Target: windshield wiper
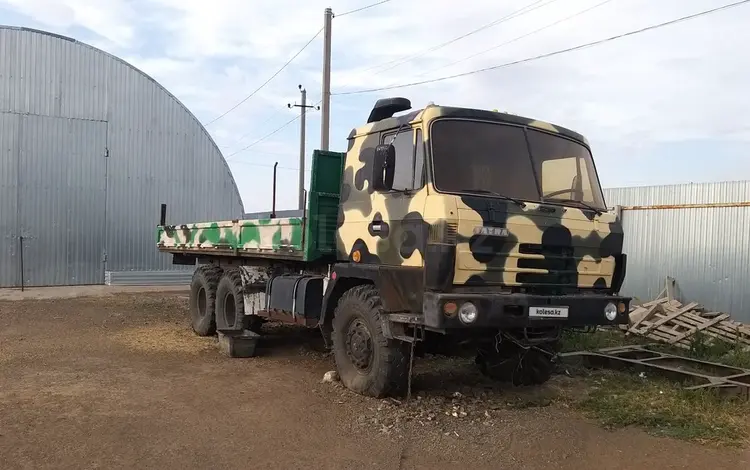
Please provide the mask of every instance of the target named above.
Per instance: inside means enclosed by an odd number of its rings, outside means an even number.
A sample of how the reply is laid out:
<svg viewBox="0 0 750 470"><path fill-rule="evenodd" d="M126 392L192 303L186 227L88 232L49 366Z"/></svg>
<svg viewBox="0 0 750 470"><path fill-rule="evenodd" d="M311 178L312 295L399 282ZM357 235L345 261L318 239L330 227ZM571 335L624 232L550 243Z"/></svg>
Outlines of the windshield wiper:
<svg viewBox="0 0 750 470"><path fill-rule="evenodd" d="M488 194L496 197L514 202L517 205L523 209L526 205L524 202L514 198L492 191L484 189L465 189L461 191L472 192L482 194Z"/></svg>
<svg viewBox="0 0 750 470"><path fill-rule="evenodd" d="M584 202L576 199L554 198L544 198L543 201L555 201L563 203L570 202L579 204L590 210L594 212L598 215L602 215L604 212L603 210L594 206Z"/></svg>

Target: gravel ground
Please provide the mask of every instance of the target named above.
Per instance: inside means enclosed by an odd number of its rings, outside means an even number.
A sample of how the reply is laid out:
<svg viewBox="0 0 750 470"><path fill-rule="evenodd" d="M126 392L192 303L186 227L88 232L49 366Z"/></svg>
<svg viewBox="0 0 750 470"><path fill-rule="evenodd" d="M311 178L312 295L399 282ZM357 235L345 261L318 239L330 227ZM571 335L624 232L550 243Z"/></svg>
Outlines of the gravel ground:
<svg viewBox="0 0 750 470"><path fill-rule="evenodd" d="M750 451L716 448L651 436L635 429L607 431L569 409L555 397L576 391L576 381L559 375L542 387L519 390L504 389L478 375L470 360L435 358L416 360L412 401L370 399L351 393L338 383L322 383L321 378L334 364L314 333L287 327L273 328L261 344L259 357L233 360L220 355L214 338L199 338L191 333L186 317L186 293L172 292L119 293L85 297L0 302L0 459L3 469L28 468L219 468L223 467L424 469L447 468L664 469L675 468L750 469Z"/></svg>

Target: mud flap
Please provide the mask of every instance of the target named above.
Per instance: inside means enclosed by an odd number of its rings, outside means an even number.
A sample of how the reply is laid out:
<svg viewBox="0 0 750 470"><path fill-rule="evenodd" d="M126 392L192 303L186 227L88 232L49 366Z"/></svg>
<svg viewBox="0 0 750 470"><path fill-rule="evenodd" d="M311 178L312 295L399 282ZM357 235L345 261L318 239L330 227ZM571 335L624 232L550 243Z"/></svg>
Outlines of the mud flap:
<svg viewBox="0 0 750 470"><path fill-rule="evenodd" d="M239 266L242 283L242 288L245 316L256 315L259 310L263 310L267 308L266 293L266 286L270 277L265 268L253 266Z"/></svg>

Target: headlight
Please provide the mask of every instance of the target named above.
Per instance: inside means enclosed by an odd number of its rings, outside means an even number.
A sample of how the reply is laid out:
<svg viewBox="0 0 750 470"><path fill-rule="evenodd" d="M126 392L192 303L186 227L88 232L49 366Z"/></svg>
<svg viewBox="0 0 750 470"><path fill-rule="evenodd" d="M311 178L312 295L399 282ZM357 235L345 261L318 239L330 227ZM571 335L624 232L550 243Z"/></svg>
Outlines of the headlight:
<svg viewBox="0 0 750 470"><path fill-rule="evenodd" d="M606 305L604 309L604 313L608 321L613 321L616 319L617 313L617 308L615 304L611 302Z"/></svg>
<svg viewBox="0 0 750 470"><path fill-rule="evenodd" d="M459 317L462 322L466 324L472 323L477 319L478 313L476 306L470 302L466 302L461 305L459 312Z"/></svg>

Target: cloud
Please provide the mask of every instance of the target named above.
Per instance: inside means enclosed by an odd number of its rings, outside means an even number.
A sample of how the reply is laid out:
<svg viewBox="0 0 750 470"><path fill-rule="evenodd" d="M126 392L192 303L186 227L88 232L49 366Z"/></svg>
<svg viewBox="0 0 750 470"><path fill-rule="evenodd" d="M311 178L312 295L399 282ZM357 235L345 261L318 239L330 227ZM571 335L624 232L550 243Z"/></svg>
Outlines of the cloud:
<svg viewBox="0 0 750 470"><path fill-rule="evenodd" d="M110 0L106 2L79 0L0 0L0 5L27 16L28 25L70 34L124 58L151 75L187 105L203 123L213 120L257 88L303 46L321 28L324 7L333 7L333 91L341 92L392 85L475 70L522 59L623 33L724 4L730 0L618 0L470 1L456 6L455 0L396 0L348 16L341 13L369 4L372 0L297 1L287 0L213 0ZM331 144L333 150L344 150L349 129L364 122L375 99L386 96L407 96L416 108L429 102L503 110L559 123L584 133L592 143L603 185L614 186L750 178L750 166L740 164L750 145L750 126L744 118L750 99L745 87L750 71L750 56L737 51L738 45L750 43L749 5L570 53L436 83L369 94L333 96L332 105ZM227 156L277 129L297 113L286 105L299 100L298 83L306 86L309 102L317 103L321 95L321 38L320 34L307 49L275 79L237 109L207 127ZM277 160L287 181L297 178L299 125L296 121L262 142L228 159L248 210L266 210L270 202L270 168ZM310 151L319 141L319 112L308 113L307 147ZM279 207L295 207L296 188L280 190ZM441 47L435 47L493 22L498 24ZM525 7L530 11L510 19L501 19ZM561 20L592 7L596 7L569 20ZM461 60L492 47L489 52Z"/></svg>
<svg viewBox="0 0 750 470"><path fill-rule="evenodd" d="M127 0L107 0L106 3L88 0L0 0L0 6L5 5L18 12L26 15L39 23L56 28L67 29L77 26L94 32L99 36L116 45L125 47L131 44L134 37L134 29L129 24L135 20L135 11Z"/></svg>

